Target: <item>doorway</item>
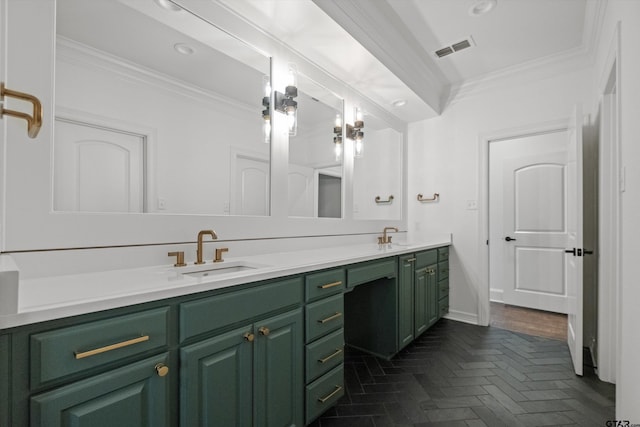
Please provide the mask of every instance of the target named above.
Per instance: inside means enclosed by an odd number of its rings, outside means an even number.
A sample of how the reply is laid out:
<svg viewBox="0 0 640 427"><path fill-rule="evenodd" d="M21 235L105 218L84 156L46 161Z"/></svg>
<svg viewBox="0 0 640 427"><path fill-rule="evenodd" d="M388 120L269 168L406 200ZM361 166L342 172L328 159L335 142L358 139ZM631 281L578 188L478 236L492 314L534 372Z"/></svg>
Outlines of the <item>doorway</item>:
<svg viewBox="0 0 640 427"><path fill-rule="evenodd" d="M512 136L489 143L489 269L491 301L510 305L567 314L567 290L565 286L566 262L565 250L568 237L567 214L567 150L568 138L566 129L557 129L552 131Z"/></svg>

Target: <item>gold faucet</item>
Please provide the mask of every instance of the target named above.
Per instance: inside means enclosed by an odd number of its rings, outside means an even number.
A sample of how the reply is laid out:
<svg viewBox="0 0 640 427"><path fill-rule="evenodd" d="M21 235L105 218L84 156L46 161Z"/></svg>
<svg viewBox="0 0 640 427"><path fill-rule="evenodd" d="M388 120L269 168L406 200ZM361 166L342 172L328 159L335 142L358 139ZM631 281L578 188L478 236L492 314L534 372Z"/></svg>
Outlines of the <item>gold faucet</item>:
<svg viewBox="0 0 640 427"><path fill-rule="evenodd" d="M398 228L394 227L385 227L383 230L383 236L378 237L378 244L390 244L391 242L391 236L388 236L387 233L388 230L392 230L396 232L399 232Z"/></svg>
<svg viewBox="0 0 640 427"><path fill-rule="evenodd" d="M204 263L203 258L203 236L206 235L210 235L214 241L217 237L216 233L212 230L202 230L198 233L197 242L197 260L194 264L202 264Z"/></svg>

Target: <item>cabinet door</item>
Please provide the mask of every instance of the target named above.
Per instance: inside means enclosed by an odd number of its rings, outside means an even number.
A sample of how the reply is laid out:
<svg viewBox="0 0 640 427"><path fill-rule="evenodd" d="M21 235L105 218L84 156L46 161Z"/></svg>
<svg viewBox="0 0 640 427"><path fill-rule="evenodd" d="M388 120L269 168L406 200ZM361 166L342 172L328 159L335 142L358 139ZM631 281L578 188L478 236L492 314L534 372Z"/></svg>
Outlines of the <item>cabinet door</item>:
<svg viewBox="0 0 640 427"><path fill-rule="evenodd" d="M10 336L8 335L2 335L0 338L0 425L11 425L9 418L10 388L9 364Z"/></svg>
<svg viewBox="0 0 640 427"><path fill-rule="evenodd" d="M160 355L99 375L35 396L31 400L31 427L110 427L114 426L123 427L160 427L169 425L169 378L159 376L154 369L160 363L167 364L167 355Z"/></svg>
<svg viewBox="0 0 640 427"><path fill-rule="evenodd" d="M256 419L255 425L268 427L303 426L303 401L304 391L303 368L303 324L302 309L290 312L255 323L256 338L255 359L255 403L254 407Z"/></svg>
<svg viewBox="0 0 640 427"><path fill-rule="evenodd" d="M414 292L414 333L416 338L418 336L426 330L429 324L428 301L428 288L429 268L422 268L415 271Z"/></svg>
<svg viewBox="0 0 640 427"><path fill-rule="evenodd" d="M438 289L436 277L437 265L433 265L427 268L426 285L426 294L427 302L426 300L427 310L427 327L429 327L435 323L438 319L439 312L438 301Z"/></svg>
<svg viewBox="0 0 640 427"><path fill-rule="evenodd" d="M402 349L414 339L414 266L415 258L411 255L400 257L398 285L398 327L399 331L398 336L398 350Z"/></svg>
<svg viewBox="0 0 640 427"><path fill-rule="evenodd" d="M253 341L252 326L249 325L186 347L181 350L181 362L180 379L181 383L180 398L181 426L248 427L252 425L252 388L253 376L252 365Z"/></svg>

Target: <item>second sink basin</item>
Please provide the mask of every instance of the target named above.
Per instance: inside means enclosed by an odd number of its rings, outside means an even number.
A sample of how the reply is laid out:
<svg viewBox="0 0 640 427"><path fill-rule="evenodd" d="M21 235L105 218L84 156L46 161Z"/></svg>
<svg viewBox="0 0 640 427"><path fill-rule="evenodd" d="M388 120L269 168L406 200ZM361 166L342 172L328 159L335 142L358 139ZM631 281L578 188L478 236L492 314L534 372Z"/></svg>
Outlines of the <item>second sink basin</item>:
<svg viewBox="0 0 640 427"><path fill-rule="evenodd" d="M266 267L266 265L239 260L237 261L226 261L219 263L210 263L184 268L177 270L182 274L194 277L204 277L215 276L234 273Z"/></svg>

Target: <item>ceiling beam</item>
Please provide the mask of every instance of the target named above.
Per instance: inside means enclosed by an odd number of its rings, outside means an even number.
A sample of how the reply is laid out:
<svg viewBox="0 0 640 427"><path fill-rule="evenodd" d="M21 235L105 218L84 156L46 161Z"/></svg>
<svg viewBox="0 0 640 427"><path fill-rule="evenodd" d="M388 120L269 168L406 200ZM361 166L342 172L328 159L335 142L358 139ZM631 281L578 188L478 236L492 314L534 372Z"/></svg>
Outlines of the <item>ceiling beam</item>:
<svg viewBox="0 0 640 427"><path fill-rule="evenodd" d="M440 114L449 89L449 83L430 56L412 34L386 0L312 0L316 5L341 26L357 41L393 73L419 97L436 112Z"/></svg>

